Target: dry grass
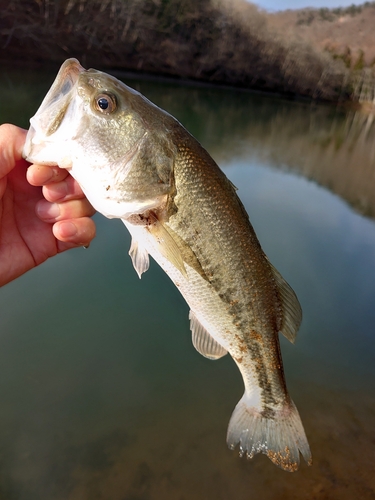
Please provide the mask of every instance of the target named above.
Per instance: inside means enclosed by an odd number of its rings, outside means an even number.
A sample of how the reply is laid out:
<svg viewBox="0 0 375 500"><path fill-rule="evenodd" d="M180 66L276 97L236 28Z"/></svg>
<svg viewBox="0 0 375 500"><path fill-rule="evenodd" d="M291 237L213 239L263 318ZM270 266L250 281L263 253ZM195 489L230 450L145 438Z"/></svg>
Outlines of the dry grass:
<svg viewBox="0 0 375 500"><path fill-rule="evenodd" d="M286 31L290 36L302 38L321 50L327 50L335 56L342 58L347 66L353 69L374 66L375 62L375 2L366 2L365 4L346 8L328 9L304 9L292 11L291 10L270 15L268 19L273 29L284 32Z"/></svg>
<svg viewBox="0 0 375 500"><path fill-rule="evenodd" d="M375 2L366 2L362 5L353 5L347 8L326 9L312 9L290 10L268 15L269 27L277 32L285 33L288 37L302 39L319 51L327 51L335 60L341 60L350 71L348 75L349 93L353 100L375 104L375 29Z"/></svg>
<svg viewBox="0 0 375 500"><path fill-rule="evenodd" d="M292 38L274 29L267 15L244 0L133 0L12 0L1 7L0 40L3 60L19 60L60 62L68 57L75 56L85 65L141 71L243 87L336 101L353 97L353 89L361 87L360 78L353 83L349 69L344 61L316 48L310 43Z"/></svg>

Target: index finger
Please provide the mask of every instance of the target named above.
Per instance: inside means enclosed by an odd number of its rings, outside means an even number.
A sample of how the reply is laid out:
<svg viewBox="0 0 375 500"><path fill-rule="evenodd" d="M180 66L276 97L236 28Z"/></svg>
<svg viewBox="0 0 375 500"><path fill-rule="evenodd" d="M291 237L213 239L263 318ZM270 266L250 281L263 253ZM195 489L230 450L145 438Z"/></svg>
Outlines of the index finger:
<svg viewBox="0 0 375 500"><path fill-rule="evenodd" d="M65 179L68 175L68 171L65 169L61 169L57 166L41 165L35 164L31 164L27 171L27 179L30 184L34 186L41 186L52 183L56 183L61 181Z"/></svg>

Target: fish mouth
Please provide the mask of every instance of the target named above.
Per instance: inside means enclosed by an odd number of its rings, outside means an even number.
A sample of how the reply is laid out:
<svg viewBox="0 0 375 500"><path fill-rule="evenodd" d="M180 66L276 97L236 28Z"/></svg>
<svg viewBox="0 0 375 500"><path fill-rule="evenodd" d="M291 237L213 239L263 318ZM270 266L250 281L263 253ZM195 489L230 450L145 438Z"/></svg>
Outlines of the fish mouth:
<svg viewBox="0 0 375 500"><path fill-rule="evenodd" d="M48 138L56 132L60 127L74 98L79 77L85 70L76 59L72 58L65 61L61 67L50 89L46 95L35 115L30 120L30 127L27 136L23 152L23 156L29 161L38 161L38 145L42 145L48 142Z"/></svg>

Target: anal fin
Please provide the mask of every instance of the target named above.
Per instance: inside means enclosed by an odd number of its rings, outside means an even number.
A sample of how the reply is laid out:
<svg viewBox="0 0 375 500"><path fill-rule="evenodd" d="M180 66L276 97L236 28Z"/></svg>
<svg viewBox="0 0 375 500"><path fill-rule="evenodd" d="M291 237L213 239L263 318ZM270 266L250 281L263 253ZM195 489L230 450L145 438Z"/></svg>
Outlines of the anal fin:
<svg viewBox="0 0 375 500"><path fill-rule="evenodd" d="M192 342L197 351L204 356L209 359L214 360L218 359L228 353L207 331L201 324L196 317L192 310L189 314L191 333L192 331Z"/></svg>

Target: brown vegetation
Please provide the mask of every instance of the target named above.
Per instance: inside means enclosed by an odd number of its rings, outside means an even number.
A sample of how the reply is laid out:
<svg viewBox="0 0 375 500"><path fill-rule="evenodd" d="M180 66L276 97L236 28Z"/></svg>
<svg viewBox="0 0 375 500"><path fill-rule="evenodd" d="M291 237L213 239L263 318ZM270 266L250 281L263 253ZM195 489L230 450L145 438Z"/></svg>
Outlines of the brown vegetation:
<svg viewBox="0 0 375 500"><path fill-rule="evenodd" d="M326 9L328 8L292 10L270 14L268 18L270 26L274 29L285 33L290 36L302 38L320 50L327 50L336 58L342 59L347 67L358 70L367 67L373 67L375 63L375 2L367 2L362 5L353 5L347 8Z"/></svg>
<svg viewBox="0 0 375 500"><path fill-rule="evenodd" d="M290 42L284 37L274 35L268 28L266 15L259 12L257 8L243 0L121 0L11 0L2 9L0 35L3 59L49 60L59 62L70 56L76 56L85 64L163 74L259 89L333 100L338 99L345 91L346 69L342 61L335 61L328 55L317 51L303 42Z"/></svg>
<svg viewBox="0 0 375 500"><path fill-rule="evenodd" d="M0 7L0 33L1 59L9 61L20 60L61 63L67 57L77 57L84 65L140 71L289 94L336 101L357 98L362 94L363 74L353 80L351 70L342 58L336 58L311 44L282 32L269 21L270 17L245 0L139 0L10 0ZM368 101L373 99L373 75L371 70L366 77L372 91L365 94Z"/></svg>

